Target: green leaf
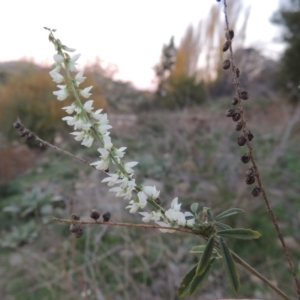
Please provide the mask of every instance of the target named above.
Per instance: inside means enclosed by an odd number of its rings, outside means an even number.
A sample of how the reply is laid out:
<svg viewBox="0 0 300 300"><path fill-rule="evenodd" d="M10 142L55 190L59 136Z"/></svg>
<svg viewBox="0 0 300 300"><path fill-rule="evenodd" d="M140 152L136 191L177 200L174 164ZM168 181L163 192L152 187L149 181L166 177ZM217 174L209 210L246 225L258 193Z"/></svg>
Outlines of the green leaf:
<svg viewBox="0 0 300 300"><path fill-rule="evenodd" d="M221 228L226 230L231 229L233 228L228 225L220 222L215 222L215 226L216 225Z"/></svg>
<svg viewBox="0 0 300 300"><path fill-rule="evenodd" d="M201 275L196 275L193 279L190 285L189 289L189 293L190 295L194 295L197 290L201 288L206 281L212 270L216 258L212 258L209 263L207 267Z"/></svg>
<svg viewBox="0 0 300 300"><path fill-rule="evenodd" d="M191 208L191 210L195 215L197 212L199 204L197 203L193 203L190 208Z"/></svg>
<svg viewBox="0 0 300 300"><path fill-rule="evenodd" d="M212 235L208 241L207 245L206 246L199 262L196 270L196 274L197 276L202 274L206 269L208 267L214 246L214 236Z"/></svg>
<svg viewBox="0 0 300 300"><path fill-rule="evenodd" d="M227 279L231 289L237 294L239 290L240 286L240 284L239 275L235 264L228 247L221 237L219 237L219 243L223 261L224 266Z"/></svg>
<svg viewBox="0 0 300 300"><path fill-rule="evenodd" d="M180 284L177 290L178 295L179 297L183 297L189 294L189 290L190 284L195 276L196 271L198 263L193 268L189 270L189 272L185 275Z"/></svg>
<svg viewBox="0 0 300 300"><path fill-rule="evenodd" d="M217 221L230 216L233 215L240 213L244 213L244 210L237 208L232 208L230 209L229 209L223 212L217 216L216 216L215 220Z"/></svg>
<svg viewBox="0 0 300 300"><path fill-rule="evenodd" d="M197 245L199 246L194 246L190 251L190 253L203 253L206 247L206 245ZM212 251L215 255L216 254L218 253L216 249L212 249L214 250Z"/></svg>
<svg viewBox="0 0 300 300"><path fill-rule="evenodd" d="M261 235L259 232L251 230L251 229L238 228L236 229L222 230L217 232L218 235L222 237L234 238L239 239L249 240L254 239L258 239Z"/></svg>

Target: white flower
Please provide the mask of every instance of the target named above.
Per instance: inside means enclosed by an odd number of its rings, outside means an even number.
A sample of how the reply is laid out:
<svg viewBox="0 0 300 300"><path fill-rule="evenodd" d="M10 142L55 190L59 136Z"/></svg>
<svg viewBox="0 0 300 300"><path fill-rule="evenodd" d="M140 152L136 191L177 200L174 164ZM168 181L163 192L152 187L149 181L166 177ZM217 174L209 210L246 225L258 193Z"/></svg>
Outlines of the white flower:
<svg viewBox="0 0 300 300"><path fill-rule="evenodd" d="M73 138L77 141L80 141L84 138L85 134L85 132L83 131L79 132L73 132L69 134L75 135L75 138Z"/></svg>
<svg viewBox="0 0 300 300"><path fill-rule="evenodd" d="M76 71L76 62L79 58L81 54L77 54L73 56L70 60L68 64L69 69L71 72Z"/></svg>
<svg viewBox="0 0 300 300"><path fill-rule="evenodd" d="M144 186L143 189L144 193L150 198L155 199L153 200L157 199L160 193L160 191L158 190L156 190L156 186Z"/></svg>
<svg viewBox="0 0 300 300"><path fill-rule="evenodd" d="M94 139L90 134L86 134L81 144L82 145L87 147L91 147L92 143L93 143Z"/></svg>
<svg viewBox="0 0 300 300"><path fill-rule="evenodd" d="M116 157L121 158L124 156L125 152L125 150L128 148L126 147L122 147L118 149L114 149L114 153Z"/></svg>
<svg viewBox="0 0 300 300"><path fill-rule="evenodd" d="M112 128L112 127L111 125L107 125L103 124L104 125L101 125L97 127L98 131L101 135L104 135L108 133L108 130Z"/></svg>
<svg viewBox="0 0 300 300"><path fill-rule="evenodd" d="M147 197L143 192L139 192L137 196L139 197L135 200L131 200L129 203L131 204L125 208L130 208L130 213L134 213L140 208L144 208L146 206L147 202Z"/></svg>
<svg viewBox="0 0 300 300"><path fill-rule="evenodd" d="M91 87L84 88L83 90L80 90L80 95L85 98L89 98L92 94L88 92L92 89L93 86L89 86Z"/></svg>
<svg viewBox="0 0 300 300"><path fill-rule="evenodd" d="M56 68L49 72L50 76L52 77L54 82L59 83L60 83L64 81L64 77L59 73L60 69L60 66L58 66L60 65L56 66Z"/></svg>
<svg viewBox="0 0 300 300"><path fill-rule="evenodd" d="M194 215L190 212L186 212L184 213L185 217L193 217L192 219L186 220L186 225L189 226L193 226L195 222L195 220Z"/></svg>
<svg viewBox="0 0 300 300"><path fill-rule="evenodd" d="M137 165L139 163L137 162L129 162L125 164L124 167L125 171L129 174L133 173L134 172L132 168L133 167Z"/></svg>
<svg viewBox="0 0 300 300"><path fill-rule="evenodd" d="M93 110L93 107L92 106L94 101L92 100L87 100L89 101L85 102L84 106L83 106L86 112L89 113Z"/></svg>
<svg viewBox="0 0 300 300"><path fill-rule="evenodd" d="M79 71L75 77L76 86L78 87L80 83L81 84L86 78L87 77L83 77L83 75L84 71L80 71L80 73Z"/></svg>
<svg viewBox="0 0 300 300"><path fill-rule="evenodd" d="M69 116L65 116L67 117L62 118L62 120L67 122L68 125L72 126L76 124L77 120L77 118Z"/></svg>
<svg viewBox="0 0 300 300"><path fill-rule="evenodd" d="M146 223L150 221L151 220L155 221L156 222L160 220L162 216L161 212L157 212L153 211L149 214L148 212L140 212L138 213L145 217L142 218L142 221Z"/></svg>
<svg viewBox="0 0 300 300"><path fill-rule="evenodd" d="M165 216L172 222L172 221L177 223L177 224L181 226L185 226L186 222L185 216L182 212L178 211L175 210L171 208L165 212Z"/></svg>
<svg viewBox="0 0 300 300"><path fill-rule="evenodd" d="M124 199L126 199L130 200L132 196L132 191L135 190L136 184L135 185L135 180L130 178L129 180L126 176L125 178L124 178L120 180L121 184L119 187L115 187L110 189L109 191L118 193L115 195L118 197L124 197Z"/></svg>
<svg viewBox="0 0 300 300"><path fill-rule="evenodd" d="M108 150L110 150L112 148L113 144L112 145L110 136L104 136L103 138L104 144L104 148Z"/></svg>
<svg viewBox="0 0 300 300"><path fill-rule="evenodd" d="M66 113L71 114L73 114L75 110L75 106L72 102L71 106L62 107L62 109L66 111Z"/></svg>
<svg viewBox="0 0 300 300"><path fill-rule="evenodd" d="M119 179L119 175L117 174L107 174L110 176L105 178L101 181L104 182L108 182L108 186L112 186L116 184Z"/></svg>
<svg viewBox="0 0 300 300"><path fill-rule="evenodd" d="M100 113L101 113L103 109L99 109L95 112L91 112L91 117L92 117L96 120L102 119L101 118ZM106 125L108 123L107 121Z"/></svg>
<svg viewBox="0 0 300 300"><path fill-rule="evenodd" d="M63 56L59 54L55 54L53 57L54 61L58 64L60 64L64 61L64 57Z"/></svg>
<svg viewBox="0 0 300 300"><path fill-rule="evenodd" d="M65 100L68 96L69 94L67 90L66 85L58 85L58 87L62 90L56 91L54 91L53 94L56 95L58 100L61 101Z"/></svg>
<svg viewBox="0 0 300 300"><path fill-rule="evenodd" d="M178 204L178 197L177 197L173 199L171 203L171 208L177 211L180 211L181 207L181 204Z"/></svg>

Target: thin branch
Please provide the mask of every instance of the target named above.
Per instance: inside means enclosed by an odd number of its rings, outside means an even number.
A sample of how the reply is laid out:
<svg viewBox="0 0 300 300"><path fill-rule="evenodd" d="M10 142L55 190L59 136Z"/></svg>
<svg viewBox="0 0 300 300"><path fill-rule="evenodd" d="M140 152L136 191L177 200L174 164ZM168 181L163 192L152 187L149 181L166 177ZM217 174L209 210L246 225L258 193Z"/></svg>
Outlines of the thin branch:
<svg viewBox="0 0 300 300"><path fill-rule="evenodd" d="M230 53L230 57L232 69L233 84L235 88L236 92L236 96L238 99L239 107L241 114L241 119L243 126L243 132L246 139L246 144L248 148L249 152L250 159L253 165L254 172L260 189L264 200L267 207L268 212L273 223L275 227L278 237L280 241L290 268L295 284L297 293L298 295L298 299L300 300L300 285L298 280L296 274L289 252L285 242L275 215L271 207L266 193L261 180L258 168L253 153L253 149L250 142L248 138L248 130L246 126L246 120L244 116L242 106L240 94L240 90L238 77L236 73L236 67L234 63L233 56L232 46L230 41L229 47ZM230 36L229 33L230 30L227 12L227 5L226 0L224 0L224 11L227 35Z"/></svg>
<svg viewBox="0 0 300 300"><path fill-rule="evenodd" d="M19 118L17 118L13 125L19 131L19 135L26 138L26 140L31 140L38 144L41 148L49 147L61 153L81 162L82 163L87 165L90 167L94 168L95 167L91 166L89 161L85 159L79 157L73 154L54 145L42 139L24 126Z"/></svg>
<svg viewBox="0 0 300 300"><path fill-rule="evenodd" d="M124 227L136 227L148 229L166 229L185 233L197 235L207 239L205 236L200 234L199 232L188 229L182 228L171 227L154 225L138 224L133 223L115 222L107 222L82 220L78 220L62 219L54 217L51 217L52 219L61 223L75 224L86 225L88 224L97 225L117 226Z"/></svg>

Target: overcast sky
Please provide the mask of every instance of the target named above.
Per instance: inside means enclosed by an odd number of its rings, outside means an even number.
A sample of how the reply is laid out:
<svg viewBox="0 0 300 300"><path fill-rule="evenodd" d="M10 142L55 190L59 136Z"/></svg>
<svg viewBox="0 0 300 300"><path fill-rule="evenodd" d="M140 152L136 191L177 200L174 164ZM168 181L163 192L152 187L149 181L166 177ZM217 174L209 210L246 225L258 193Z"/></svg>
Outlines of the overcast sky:
<svg viewBox="0 0 300 300"><path fill-rule="evenodd" d="M114 64L118 66L119 71L116 78L132 82L137 88L149 88L154 75L152 68L159 60L163 44L168 42L171 36L175 36L177 46L189 23L197 24L201 18L206 17L209 13L211 5L222 5L214 0L78 0L53 0L49 1L35 0L6 0L1 3L1 13L0 24L1 40L0 61L17 60L22 58L33 59L36 63L51 64L54 50L47 40L47 32L42 28L45 26L58 29L56 35L67 46L76 48L82 55L80 59L80 65L84 65L88 61L93 61L97 56L106 63ZM258 46L271 55L275 55L281 48L272 41L276 35L279 29L270 23L270 18L279 5L278 1L244 0L245 6L251 5L251 13L248 25L246 44Z"/></svg>

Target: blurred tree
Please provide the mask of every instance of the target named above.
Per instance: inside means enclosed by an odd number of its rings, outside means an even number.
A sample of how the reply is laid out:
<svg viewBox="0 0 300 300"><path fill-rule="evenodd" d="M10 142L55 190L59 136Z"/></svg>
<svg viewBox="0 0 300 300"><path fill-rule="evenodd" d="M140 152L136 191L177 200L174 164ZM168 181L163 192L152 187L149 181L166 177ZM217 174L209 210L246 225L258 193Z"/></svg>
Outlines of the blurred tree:
<svg viewBox="0 0 300 300"><path fill-rule="evenodd" d="M299 99L299 94L298 87L300 84L300 15L300 0L287 0L282 3L281 7L273 16L272 21L283 28L281 39L285 42L287 46L280 60L279 69L277 79L277 84L282 90L286 92L291 100L295 102Z"/></svg>

